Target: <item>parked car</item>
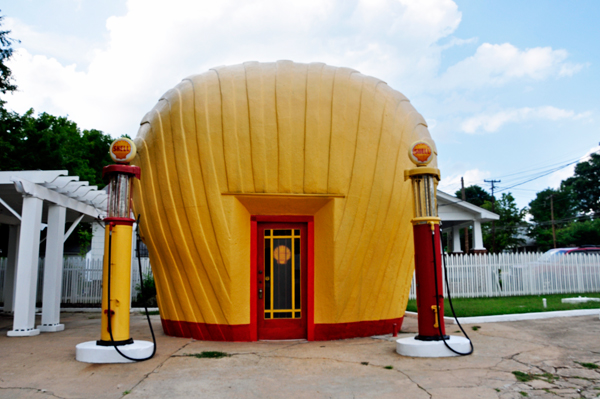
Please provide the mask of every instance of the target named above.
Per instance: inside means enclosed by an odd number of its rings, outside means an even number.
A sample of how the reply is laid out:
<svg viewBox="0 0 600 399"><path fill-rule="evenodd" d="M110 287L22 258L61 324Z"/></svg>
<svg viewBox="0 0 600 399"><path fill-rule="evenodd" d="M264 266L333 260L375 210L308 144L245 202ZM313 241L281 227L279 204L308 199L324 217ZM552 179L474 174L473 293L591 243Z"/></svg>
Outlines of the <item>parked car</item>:
<svg viewBox="0 0 600 399"><path fill-rule="evenodd" d="M577 248L566 248L566 250L565 254L600 254L600 246L592 245L584 245Z"/></svg>
<svg viewBox="0 0 600 399"><path fill-rule="evenodd" d="M562 255L566 255L570 254L574 255L581 254L600 254L600 246L590 245L584 245L579 247L561 248L550 249L543 254L537 261L544 263L558 261Z"/></svg>
<svg viewBox="0 0 600 399"><path fill-rule="evenodd" d="M527 263L515 265L504 272L503 279L512 283L510 286L516 291L524 289L524 284L531 284L531 288L536 287L539 292L570 292L581 287L591 289L594 281L599 279L600 265L593 259L589 259L581 255L600 255L600 246L587 245L579 247L559 248L549 250L533 261Z"/></svg>

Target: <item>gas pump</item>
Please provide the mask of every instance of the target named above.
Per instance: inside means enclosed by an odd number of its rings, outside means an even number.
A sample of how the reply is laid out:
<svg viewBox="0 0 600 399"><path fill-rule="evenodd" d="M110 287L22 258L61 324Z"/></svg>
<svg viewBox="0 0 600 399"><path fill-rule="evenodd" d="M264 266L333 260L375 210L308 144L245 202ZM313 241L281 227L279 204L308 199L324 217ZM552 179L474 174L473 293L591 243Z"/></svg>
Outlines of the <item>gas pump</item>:
<svg viewBox="0 0 600 399"><path fill-rule="evenodd" d="M155 351L155 343L144 341L134 341L130 334L131 257L133 226L136 221L132 216L131 205L132 188L135 178L140 179L140 167L128 165L137 152L134 143L126 138L121 138L111 143L110 154L116 164L103 167L103 178L108 181L108 203L107 216L104 220L105 226L105 245L103 269L102 311L100 340L81 343L76 346L76 360L89 363L123 363L150 359Z"/></svg>
<svg viewBox="0 0 600 399"><path fill-rule="evenodd" d="M440 219L437 212L437 185L440 179L440 173L439 169L428 166L436 155L431 146L426 140L414 142L409 150L409 157L416 167L405 171L405 180L411 179L413 195L414 211L413 226L415 257L415 268L418 320L418 335L411 338L398 339L396 349L398 354L414 357L442 357L472 354L472 345L468 338L446 335L444 317L444 308L440 229Z"/></svg>

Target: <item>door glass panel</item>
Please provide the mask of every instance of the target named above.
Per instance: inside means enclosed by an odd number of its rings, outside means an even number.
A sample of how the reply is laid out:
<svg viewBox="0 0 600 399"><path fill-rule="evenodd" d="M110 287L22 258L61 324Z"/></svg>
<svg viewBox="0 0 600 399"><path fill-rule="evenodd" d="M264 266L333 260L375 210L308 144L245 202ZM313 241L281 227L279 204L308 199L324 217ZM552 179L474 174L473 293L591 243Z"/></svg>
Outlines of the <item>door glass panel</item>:
<svg viewBox="0 0 600 399"><path fill-rule="evenodd" d="M265 230L264 239L265 252L264 256L265 280L265 319L296 319L301 318L301 260L300 256L301 250L300 230Z"/></svg>
<svg viewBox="0 0 600 399"><path fill-rule="evenodd" d="M301 277L301 270L300 247L300 238L294 238L294 269L293 267L294 273L294 294L295 309L301 309L301 287L300 283Z"/></svg>

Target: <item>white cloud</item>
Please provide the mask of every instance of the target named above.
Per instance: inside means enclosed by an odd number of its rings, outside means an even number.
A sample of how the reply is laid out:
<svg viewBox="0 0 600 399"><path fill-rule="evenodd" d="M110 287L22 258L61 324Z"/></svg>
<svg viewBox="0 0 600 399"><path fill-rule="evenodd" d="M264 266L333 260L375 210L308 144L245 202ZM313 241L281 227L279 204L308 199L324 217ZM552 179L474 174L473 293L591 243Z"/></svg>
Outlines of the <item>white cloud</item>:
<svg viewBox="0 0 600 399"><path fill-rule="evenodd" d="M391 82L392 86L403 91L408 87L418 87L436 76L442 49L435 42L455 31L462 17L453 0L381 0L350 3L339 0L308 0L296 1L260 0L241 2L232 0L212 1L195 1L173 0L166 6L164 1L128 0L126 15L110 17L106 23L108 42L101 45L77 42L77 52L90 55L62 66L58 59L63 59L61 47L42 50L55 39L15 21L13 25L30 38L9 63L20 91L7 98L9 107L21 113L29 107L62 115L68 114L84 128L98 128L114 135L135 134L138 122L163 93L188 75L203 72L211 67L253 60L270 61L289 59L300 62L322 61L332 65L353 67L363 73L406 84L402 87Z"/></svg>
<svg viewBox="0 0 600 399"><path fill-rule="evenodd" d="M14 36L23 38L22 46L9 63L20 91L7 97L8 107L22 113L29 108L69 116L84 128L97 128L113 135L135 135L140 118L155 104L161 94L189 75L202 72L217 65L230 65L252 60L265 61L288 59L300 62L322 61L331 65L352 67L363 73L381 78L410 97L425 93L427 88L461 89L503 84L511 80L525 78L538 80L553 76L571 76L584 66L567 62L567 51L542 48L520 50L510 44L481 44L474 55L452 66L440 78L439 71L442 52L454 46L474 43L476 39L450 38L463 17L452 0L361 0L355 3L341 0L257 0L241 2L236 0L173 0L167 3L157 0L128 0L126 15L109 17L106 23L107 43L92 43L76 38L39 32L16 20L11 21ZM493 132L505 123L544 113L533 111L514 110L505 115L492 115L495 121L487 121L487 115L477 116L463 122L465 131L483 129ZM435 112L429 112L439 123L436 131L443 135L443 127L458 122L448 120L440 109L450 110L458 107L457 103L443 104L444 98L437 95L428 100ZM481 112L479 101L468 99L469 107L468 112ZM438 43L448 37L446 45Z"/></svg>
<svg viewBox="0 0 600 399"><path fill-rule="evenodd" d="M453 195L457 190L461 188L461 176L464 180L464 186L468 187L472 185L478 185L483 187L484 179L489 179L492 174L488 171L484 171L477 169L471 169L469 170L456 172L446 177L443 176L438 186L439 190Z"/></svg>
<svg viewBox="0 0 600 399"><path fill-rule="evenodd" d="M579 120L591 117L591 112L587 111L581 113L577 113L571 110L560 109L552 106L542 106L533 108L527 107L504 110L492 113L482 113L466 119L460 124L460 128L463 132L470 133L476 133L482 130L486 132L494 132L500 129L504 125L508 123L517 123L535 119L540 120L548 120L555 121L563 119Z"/></svg>
<svg viewBox="0 0 600 399"><path fill-rule="evenodd" d="M20 40L21 46L27 49L29 53L38 54L43 54L47 57L60 59L69 64L76 63L82 64L90 61L93 55L93 44L79 37L72 36L51 32L39 32L15 18L6 18L3 22L3 29L11 31L10 37Z"/></svg>
<svg viewBox="0 0 600 399"><path fill-rule="evenodd" d="M445 50L456 46L461 46L469 44L473 44L477 43L478 39L476 38L462 39L454 37L452 37L447 44L441 46L440 45L441 49Z"/></svg>
<svg viewBox="0 0 600 399"><path fill-rule="evenodd" d="M488 86L500 86L516 79L544 80L552 76L558 77L570 76L582 69L585 65L565 62L568 56L567 51L561 49L555 50L549 47L539 47L521 50L509 43L499 44L484 43L479 47L474 55L463 60L450 67L440 78L436 85L443 89L453 89L478 88Z"/></svg>

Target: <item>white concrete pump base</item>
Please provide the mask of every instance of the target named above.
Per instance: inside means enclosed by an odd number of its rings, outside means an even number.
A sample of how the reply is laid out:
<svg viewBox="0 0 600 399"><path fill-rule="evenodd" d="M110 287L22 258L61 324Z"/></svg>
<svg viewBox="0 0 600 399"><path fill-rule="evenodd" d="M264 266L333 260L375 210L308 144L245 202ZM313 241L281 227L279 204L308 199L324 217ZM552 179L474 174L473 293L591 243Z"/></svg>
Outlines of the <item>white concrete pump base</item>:
<svg viewBox="0 0 600 399"><path fill-rule="evenodd" d="M118 353L113 346L100 346L96 344L96 341L89 341L76 345L76 360L87 363L99 363L103 364L112 363L130 363L134 361L125 358ZM122 345L118 347L122 353L132 358L139 359L145 358L151 355L154 347L153 342L143 341L134 341L134 344Z"/></svg>
<svg viewBox="0 0 600 399"><path fill-rule="evenodd" d="M396 352L401 355L411 357L445 357L460 356L453 352L446 347L443 341L426 341L416 340L414 336L409 338L403 338L396 340ZM462 353L468 353L470 350L470 345L469 340L463 337L455 336L448 336L450 337L445 341L455 350Z"/></svg>
<svg viewBox="0 0 600 399"><path fill-rule="evenodd" d="M58 324L50 325L38 325L37 328L42 332L59 332L64 330L65 328L64 324L56 323Z"/></svg>

